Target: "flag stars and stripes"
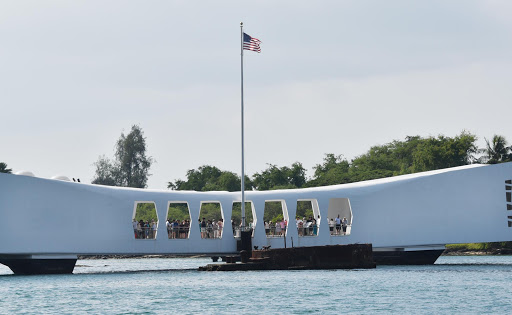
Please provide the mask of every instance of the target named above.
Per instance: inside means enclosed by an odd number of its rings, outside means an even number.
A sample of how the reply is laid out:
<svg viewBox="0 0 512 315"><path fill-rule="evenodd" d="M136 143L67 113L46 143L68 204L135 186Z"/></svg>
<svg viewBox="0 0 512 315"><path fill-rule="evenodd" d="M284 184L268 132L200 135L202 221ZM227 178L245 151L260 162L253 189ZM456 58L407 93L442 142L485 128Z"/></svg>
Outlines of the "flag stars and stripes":
<svg viewBox="0 0 512 315"><path fill-rule="evenodd" d="M245 50L249 50L254 51L260 53L261 51L260 45L261 41L245 33L243 33L243 49Z"/></svg>

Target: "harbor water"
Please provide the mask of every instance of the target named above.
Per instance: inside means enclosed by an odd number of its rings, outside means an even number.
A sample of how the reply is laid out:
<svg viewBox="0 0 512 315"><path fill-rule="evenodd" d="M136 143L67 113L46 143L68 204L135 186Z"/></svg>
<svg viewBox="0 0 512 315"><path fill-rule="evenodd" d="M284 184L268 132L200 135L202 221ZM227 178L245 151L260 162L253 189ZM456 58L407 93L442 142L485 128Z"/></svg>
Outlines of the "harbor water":
<svg viewBox="0 0 512 315"><path fill-rule="evenodd" d="M15 276L6 266L0 266L0 314L24 313L73 314L165 314L169 313L190 314L226 314L235 312L244 314L305 313L339 314L346 313L362 314L391 313L416 314L465 314L488 313L501 314L510 313L512 309L512 256L442 256L433 266L379 266L375 269L361 270L262 271L228 272L199 272L194 269L212 262L206 258L97 259L93 260L79 260L73 275Z"/></svg>

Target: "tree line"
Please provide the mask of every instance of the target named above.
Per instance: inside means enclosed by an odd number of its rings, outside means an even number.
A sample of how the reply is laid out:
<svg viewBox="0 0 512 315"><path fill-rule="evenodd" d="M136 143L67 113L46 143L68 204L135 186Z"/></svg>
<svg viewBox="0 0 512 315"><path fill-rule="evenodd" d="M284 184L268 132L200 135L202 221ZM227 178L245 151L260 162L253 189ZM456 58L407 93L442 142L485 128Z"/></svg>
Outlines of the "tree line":
<svg viewBox="0 0 512 315"><path fill-rule="evenodd" d="M323 186L348 183L414 173L478 163L493 164L512 161L512 148L503 136L496 135L490 140L486 140L486 148L479 149L476 144L477 136L464 131L454 137L447 137L442 135L434 137L408 136L403 140L394 140L387 144L373 146L365 153L349 161L344 156L331 153L325 154L323 161L313 167L314 173L310 179L306 175L306 171L301 162L296 162L288 166L278 166L270 163L265 170L245 177L245 190L264 190L287 189ZM186 179L178 179L173 182L168 182L167 187L173 190L217 191L240 191L240 177L233 172L221 170L215 166L204 165L194 169L187 170Z"/></svg>
<svg viewBox="0 0 512 315"><path fill-rule="evenodd" d="M373 146L365 153L349 161L342 154L326 153L322 162L313 166L314 174L309 179L306 175L306 170L300 162L293 163L289 166L279 166L269 163L267 168L250 176L245 175L245 190L268 190L313 187L348 183L426 171L478 163L493 164L512 161L512 147L502 135L495 135L489 140L485 139L486 145L483 149L476 146L477 137L469 132L464 131L454 137L439 136L435 137L408 136L403 140L394 140L387 144ZM115 144L115 155L111 159L102 154L94 164L96 168L92 183L104 185L129 187L146 188L151 166L155 161L152 157L147 155L146 139L140 126L134 124L128 134L122 134ZM230 171L221 170L214 165L204 165L188 170L185 178L167 182L167 188L174 190L216 191L240 191L240 176ZM12 173L5 162L0 162L0 173Z"/></svg>

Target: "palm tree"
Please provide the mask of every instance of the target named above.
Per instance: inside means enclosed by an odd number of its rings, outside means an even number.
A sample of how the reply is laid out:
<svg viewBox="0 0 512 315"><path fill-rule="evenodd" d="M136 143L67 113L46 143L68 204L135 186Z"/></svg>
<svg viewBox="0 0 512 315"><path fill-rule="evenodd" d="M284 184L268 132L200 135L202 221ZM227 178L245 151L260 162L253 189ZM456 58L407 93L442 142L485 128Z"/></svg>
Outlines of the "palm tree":
<svg viewBox="0 0 512 315"><path fill-rule="evenodd" d="M512 148L508 146L506 139L502 136L498 135L494 135L491 142L485 138L486 143L486 147L483 151L488 164L495 164L510 161L511 155L510 153Z"/></svg>
<svg viewBox="0 0 512 315"><path fill-rule="evenodd" d="M7 166L7 164L3 162L0 162L0 173L12 173L12 169L8 169Z"/></svg>

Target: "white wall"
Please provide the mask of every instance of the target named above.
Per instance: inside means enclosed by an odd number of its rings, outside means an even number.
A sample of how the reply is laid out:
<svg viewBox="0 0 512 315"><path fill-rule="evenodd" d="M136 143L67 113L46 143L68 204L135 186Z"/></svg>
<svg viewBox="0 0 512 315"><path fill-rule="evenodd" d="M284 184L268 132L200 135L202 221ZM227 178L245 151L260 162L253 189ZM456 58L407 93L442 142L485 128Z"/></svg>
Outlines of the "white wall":
<svg viewBox="0 0 512 315"><path fill-rule="evenodd" d="M240 201L240 193L218 192L205 192L161 191L118 188L6 174L0 174L0 213L3 223L0 229L0 254L106 254L225 253L235 252L236 246L229 223L233 201ZM328 224L320 224L318 237L299 237L293 219L290 223L286 237L287 245L304 246L357 243L373 243L374 247L398 247L475 242L512 241L512 228L508 228L507 210L505 194L505 180L512 179L512 162L489 166L469 166L350 184L307 189L260 192L246 191L246 199L252 201L258 221L253 240L254 245L284 247L284 239L266 239L263 223L264 200L285 200L288 218L295 218L297 200L312 199L317 200L323 222L329 217L329 199L334 198L349 198L354 219L350 236L330 237ZM155 202L159 221L159 232L156 240L135 240L131 224L134 202L141 200ZM226 224L222 239L201 239L198 224L200 203L206 201L219 201L221 205ZM169 201L188 202L191 214L190 239L168 239L164 224Z"/></svg>

